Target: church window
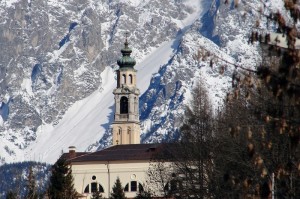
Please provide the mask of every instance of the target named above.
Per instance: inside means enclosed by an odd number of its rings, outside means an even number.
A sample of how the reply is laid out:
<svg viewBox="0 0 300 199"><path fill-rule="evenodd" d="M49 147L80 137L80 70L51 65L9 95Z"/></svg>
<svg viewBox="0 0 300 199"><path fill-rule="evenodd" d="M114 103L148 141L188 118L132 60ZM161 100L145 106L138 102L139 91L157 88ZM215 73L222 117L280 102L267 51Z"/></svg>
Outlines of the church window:
<svg viewBox="0 0 300 199"><path fill-rule="evenodd" d="M119 135L121 135L122 131L121 127L120 129L119 127L119 133L118 131Z"/></svg>
<svg viewBox="0 0 300 199"><path fill-rule="evenodd" d="M122 99L121 100L120 103L121 101L120 106L120 113L123 114L127 114L128 112L128 98L124 96L120 98Z"/></svg>
<svg viewBox="0 0 300 199"><path fill-rule="evenodd" d="M143 192L144 190L143 186L139 183L139 192Z"/></svg>
<svg viewBox="0 0 300 199"><path fill-rule="evenodd" d="M125 192L128 192L129 190L129 184L126 184L125 188L124 189Z"/></svg>
<svg viewBox="0 0 300 199"><path fill-rule="evenodd" d="M92 176L92 180L96 180L96 176Z"/></svg>
<svg viewBox="0 0 300 199"><path fill-rule="evenodd" d="M97 191L97 183L91 183L91 191L92 193Z"/></svg>
<svg viewBox="0 0 300 199"><path fill-rule="evenodd" d="M131 85L133 82L133 78L131 74L129 76L129 81Z"/></svg>
<svg viewBox="0 0 300 199"><path fill-rule="evenodd" d="M124 189L125 192L130 192L128 191L132 192L143 191L144 189L141 183L139 183L136 181L132 181L129 183L127 183Z"/></svg>
<svg viewBox="0 0 300 199"><path fill-rule="evenodd" d="M99 184L99 191L100 193L104 193L104 188L102 187L103 186Z"/></svg>
<svg viewBox="0 0 300 199"><path fill-rule="evenodd" d="M92 183L91 184L91 193L97 192L97 190L101 193L105 192L104 191L104 189L102 185L95 182L94 182ZM89 185L87 185L87 186L84 193L89 193L89 187L88 189Z"/></svg>
<svg viewBox="0 0 300 199"><path fill-rule="evenodd" d="M84 193L89 193L89 186L88 184L85 188Z"/></svg>
<svg viewBox="0 0 300 199"><path fill-rule="evenodd" d="M122 84L126 84L126 75L124 73L122 76Z"/></svg>
<svg viewBox="0 0 300 199"><path fill-rule="evenodd" d="M133 192L137 191L137 181L131 181L131 191Z"/></svg>

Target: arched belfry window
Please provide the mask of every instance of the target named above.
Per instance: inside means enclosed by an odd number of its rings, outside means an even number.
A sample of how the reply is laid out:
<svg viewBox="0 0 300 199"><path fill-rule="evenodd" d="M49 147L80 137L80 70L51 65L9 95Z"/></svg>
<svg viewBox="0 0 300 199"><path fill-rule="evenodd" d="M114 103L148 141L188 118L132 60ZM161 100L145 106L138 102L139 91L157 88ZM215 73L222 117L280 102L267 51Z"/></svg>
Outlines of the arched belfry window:
<svg viewBox="0 0 300 199"><path fill-rule="evenodd" d="M122 82L121 80L122 84L126 84L126 75L124 73L122 76Z"/></svg>
<svg viewBox="0 0 300 199"><path fill-rule="evenodd" d="M129 81L131 85L133 82L133 78L131 74L129 76Z"/></svg>
<svg viewBox="0 0 300 199"><path fill-rule="evenodd" d="M122 98L121 96L120 105L120 113L123 114L127 114L128 112L128 98L124 96Z"/></svg>

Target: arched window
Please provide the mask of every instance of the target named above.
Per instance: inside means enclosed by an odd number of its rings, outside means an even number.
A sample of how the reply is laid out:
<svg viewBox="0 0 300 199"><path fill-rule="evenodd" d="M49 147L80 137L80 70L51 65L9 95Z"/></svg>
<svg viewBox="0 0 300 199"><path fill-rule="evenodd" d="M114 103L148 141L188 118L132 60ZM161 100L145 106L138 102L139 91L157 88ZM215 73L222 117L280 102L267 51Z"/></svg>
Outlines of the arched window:
<svg viewBox="0 0 300 199"><path fill-rule="evenodd" d="M121 96L120 105L120 113L123 114L127 114L128 112L128 98L124 96L122 98Z"/></svg>
<svg viewBox="0 0 300 199"><path fill-rule="evenodd" d="M102 185L95 182L92 182L91 184L91 191L90 188L89 189L90 185L89 183L85 188L84 193L91 193L99 191L100 193L104 193L104 189Z"/></svg>
<svg viewBox="0 0 300 199"><path fill-rule="evenodd" d="M129 183L127 183L124 189L125 192L133 192L144 191L144 189L141 183L139 183L136 181L132 181Z"/></svg>
<svg viewBox="0 0 300 199"><path fill-rule="evenodd" d="M133 78L131 74L129 76L129 81L131 85L133 82Z"/></svg>
<svg viewBox="0 0 300 199"><path fill-rule="evenodd" d="M126 84L126 75L124 73L122 76L122 82L121 80L122 84Z"/></svg>

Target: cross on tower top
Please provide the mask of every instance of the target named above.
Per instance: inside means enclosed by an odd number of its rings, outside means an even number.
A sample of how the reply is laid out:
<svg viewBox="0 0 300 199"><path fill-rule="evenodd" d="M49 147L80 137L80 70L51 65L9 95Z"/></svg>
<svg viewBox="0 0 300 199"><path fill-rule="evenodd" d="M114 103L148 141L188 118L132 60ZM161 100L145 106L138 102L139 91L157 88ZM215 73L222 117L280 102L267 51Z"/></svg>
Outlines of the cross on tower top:
<svg viewBox="0 0 300 199"><path fill-rule="evenodd" d="M125 33L126 43L128 42L127 38L128 40L129 32L127 32Z"/></svg>

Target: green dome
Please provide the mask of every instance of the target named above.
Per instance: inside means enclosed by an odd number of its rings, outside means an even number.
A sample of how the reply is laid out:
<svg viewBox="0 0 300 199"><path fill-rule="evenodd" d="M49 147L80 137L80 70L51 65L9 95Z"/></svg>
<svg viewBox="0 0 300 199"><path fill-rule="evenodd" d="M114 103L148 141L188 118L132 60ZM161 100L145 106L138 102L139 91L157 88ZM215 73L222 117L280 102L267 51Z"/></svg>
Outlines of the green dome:
<svg viewBox="0 0 300 199"><path fill-rule="evenodd" d="M128 46L127 38L124 44L126 46L121 50L122 56L123 54L122 58L121 58L117 61L117 65L118 64L120 68L130 67L133 68L133 67L136 63L136 62L131 56L130 58L130 53L131 55L132 51Z"/></svg>

